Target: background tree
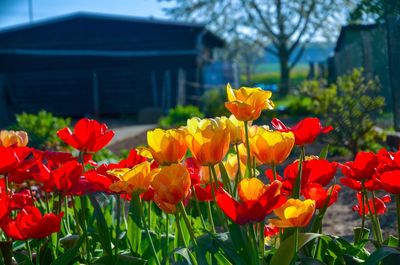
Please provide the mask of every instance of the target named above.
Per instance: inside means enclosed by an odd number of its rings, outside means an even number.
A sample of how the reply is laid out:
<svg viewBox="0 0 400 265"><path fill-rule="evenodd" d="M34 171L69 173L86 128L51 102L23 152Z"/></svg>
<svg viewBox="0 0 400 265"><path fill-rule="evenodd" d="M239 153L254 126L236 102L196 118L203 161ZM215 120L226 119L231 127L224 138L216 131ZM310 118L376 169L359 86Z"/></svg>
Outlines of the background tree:
<svg viewBox="0 0 400 265"><path fill-rule="evenodd" d="M224 37L228 42L233 39L240 38L261 46L271 53L279 58L281 79L280 90L281 94L288 94L289 88L290 72L300 59L307 44L317 36L322 36L322 31L328 31L334 37L340 23L343 19L342 6L348 0L189 0L172 0L177 4L173 7L164 9L167 14L177 19L181 20L206 23L210 29ZM173 1L171 0L159 0L163 1ZM267 44L272 44L272 48Z"/></svg>

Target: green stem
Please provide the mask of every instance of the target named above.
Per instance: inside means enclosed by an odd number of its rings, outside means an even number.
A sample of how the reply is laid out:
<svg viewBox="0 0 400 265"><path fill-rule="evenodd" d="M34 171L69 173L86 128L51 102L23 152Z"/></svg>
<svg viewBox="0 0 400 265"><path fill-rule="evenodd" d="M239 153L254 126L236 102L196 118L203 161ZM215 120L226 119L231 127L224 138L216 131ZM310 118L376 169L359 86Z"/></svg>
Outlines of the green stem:
<svg viewBox="0 0 400 265"><path fill-rule="evenodd" d="M375 195L374 191L371 192L372 196L373 206L374 211L374 215L377 232L377 235L379 239L380 244L381 243L383 242L383 238L382 231L378 215L376 208L375 201Z"/></svg>
<svg viewBox="0 0 400 265"><path fill-rule="evenodd" d="M31 248L29 242L29 240L26 240L25 242L28 253L29 259L32 260L32 253Z"/></svg>
<svg viewBox="0 0 400 265"><path fill-rule="evenodd" d="M213 234L214 233L216 233L215 225L214 224L213 217L211 209L211 202L209 201L207 203L208 220L209 219L211 226Z"/></svg>
<svg viewBox="0 0 400 265"><path fill-rule="evenodd" d="M152 229L151 224L152 208L152 201L149 201L148 204L148 226L151 230Z"/></svg>
<svg viewBox="0 0 400 265"><path fill-rule="evenodd" d="M142 202L140 198L139 194L135 194L132 196L136 196L136 198L138 201L140 217L144 228L149 239L150 245L157 265L160 265L160 262L158 258L157 253L154 246L153 241L151 236L145 219Z"/></svg>
<svg viewBox="0 0 400 265"><path fill-rule="evenodd" d="M259 224L260 229L259 230L259 254L262 259L264 256L265 247L264 232L264 221L261 221Z"/></svg>
<svg viewBox="0 0 400 265"><path fill-rule="evenodd" d="M198 211L202 225L204 229L205 230L207 231L208 230L203 217L200 207L199 201L195 192L194 188L192 186L192 195L193 193L195 198L195 202L196 210Z"/></svg>
<svg viewBox="0 0 400 265"><path fill-rule="evenodd" d="M189 232L189 234L192 240L195 247L197 247L197 241L191 224L188 218L188 216L186 212L185 208L182 202L182 200L178 205L178 207L182 215L187 228Z"/></svg>
<svg viewBox="0 0 400 265"><path fill-rule="evenodd" d="M305 155L305 151L304 146L300 146L301 152L298 164L298 175L296 179L295 185L293 189L293 191L292 198L297 199L299 199L300 198L301 186L302 173L303 163Z"/></svg>
<svg viewBox="0 0 400 265"><path fill-rule="evenodd" d="M273 163L272 162L271 167L272 171L274 180L277 180L277 178L276 165Z"/></svg>
<svg viewBox="0 0 400 265"><path fill-rule="evenodd" d="M297 226L294 230L294 260L295 262L297 258L298 248L299 233L299 229Z"/></svg>
<svg viewBox="0 0 400 265"><path fill-rule="evenodd" d="M257 243L256 236L254 228L254 224L250 223L249 226L249 232L253 246L251 249L254 250L253 253L254 259L254 263L257 264L258 264L260 258L257 246Z"/></svg>
<svg viewBox="0 0 400 265"><path fill-rule="evenodd" d="M196 265L198 264L196 259L193 255L189 249L187 244L183 236L182 228L180 222L180 220L178 212L176 212L175 215L176 223L178 231L178 237L180 237L181 238L185 248L186 248L189 254L190 258L191 259L193 264Z"/></svg>
<svg viewBox="0 0 400 265"><path fill-rule="evenodd" d="M400 194L396 194L395 196L396 200L397 219L397 224L398 240L398 247L400 247Z"/></svg>
<svg viewBox="0 0 400 265"><path fill-rule="evenodd" d="M169 252L169 218L168 214L166 214L165 223L165 242L163 250L163 257L164 259L168 256Z"/></svg>
<svg viewBox="0 0 400 265"><path fill-rule="evenodd" d="M369 201L368 195L366 190L364 190L366 202L369 212L370 217L371 219L372 227L375 239L377 241L379 249L381 246L381 242L378 233L378 229L376 225L376 221L374 215L370 206ZM372 201L372 205L373 204L376 202Z"/></svg>
<svg viewBox="0 0 400 265"><path fill-rule="evenodd" d="M246 172L245 176L249 178L252 176L252 172L251 174L252 168L251 158L250 153L251 155L250 148L249 138L248 127L248 123L249 122L245 121L244 122L245 133L246 143L247 159Z"/></svg>
<svg viewBox="0 0 400 265"><path fill-rule="evenodd" d="M68 234L72 233L71 232L70 221L68 207L69 209L68 204L68 198L69 197L65 196L65 204L64 206L65 216L67 231Z"/></svg>
<svg viewBox="0 0 400 265"><path fill-rule="evenodd" d="M238 144L235 144L235 148L237 160L238 169L236 174L235 179L234 189L233 192L236 193L232 195L236 198L237 198L237 187L242 178L240 160L240 155L239 151Z"/></svg>
<svg viewBox="0 0 400 265"><path fill-rule="evenodd" d="M85 196L81 196L78 198L80 198L82 217L83 222L81 226L83 231L84 229L85 241L86 259L88 264L90 264L90 245L89 241L88 232L87 214L87 197Z"/></svg>
<svg viewBox="0 0 400 265"><path fill-rule="evenodd" d="M121 212L121 199L119 194L116 194L116 214L117 221L116 228L116 239L115 244L114 255L116 256L118 255L119 241L120 230Z"/></svg>

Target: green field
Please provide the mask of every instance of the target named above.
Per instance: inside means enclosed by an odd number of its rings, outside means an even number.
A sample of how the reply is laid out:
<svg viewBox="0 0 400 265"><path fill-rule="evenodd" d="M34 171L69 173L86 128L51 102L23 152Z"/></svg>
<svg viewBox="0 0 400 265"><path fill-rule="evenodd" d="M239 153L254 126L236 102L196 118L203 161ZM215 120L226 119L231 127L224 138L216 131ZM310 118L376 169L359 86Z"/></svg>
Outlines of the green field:
<svg viewBox="0 0 400 265"><path fill-rule="evenodd" d="M255 74L252 75L252 83L273 84L279 84L280 80L279 64L258 64L255 68ZM297 85L306 79L309 70L307 64L298 64L291 72L291 85ZM241 78L242 83L245 83L246 77L245 75L242 75Z"/></svg>

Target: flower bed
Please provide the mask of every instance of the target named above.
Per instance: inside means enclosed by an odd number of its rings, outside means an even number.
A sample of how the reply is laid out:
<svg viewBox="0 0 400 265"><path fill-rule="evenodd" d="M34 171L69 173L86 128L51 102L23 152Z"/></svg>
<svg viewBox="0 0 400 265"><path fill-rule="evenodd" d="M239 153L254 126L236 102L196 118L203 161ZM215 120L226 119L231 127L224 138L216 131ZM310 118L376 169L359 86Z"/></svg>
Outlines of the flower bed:
<svg viewBox="0 0 400 265"><path fill-rule="evenodd" d="M386 212L386 205L391 199L390 195L377 196L375 191L384 191L394 196L398 212L400 207L400 153L381 150L376 154L371 152L359 152L354 160L341 164L327 160L327 147L318 155L306 154L306 147L312 144L320 134L328 134L334 128L322 126L318 118L306 118L290 128L277 119L271 121L272 127L251 125L258 118L263 110L274 108L270 92L255 88L242 88L235 90L228 85L226 107L233 115L209 119L191 118L184 127L169 130L155 129L147 133L147 145L132 148L127 158L113 163L93 162L93 154L105 147L115 134L106 125L86 118L77 122L73 130L66 128L57 131L58 137L72 148L70 152L56 152L29 148L27 133L20 131L1 131L0 136L0 219L1 235L0 250L5 264L136 264L295 264L395 264L400 258L398 234L383 238L378 217ZM342 184L351 188L359 203L352 209L360 215L360 227L354 227L354 237L350 240L327 234L322 230L325 214L329 207L337 201ZM278 174L278 167L287 160L293 149L298 149L300 157L284 168L282 176ZM335 176L340 169L344 176L337 182Z"/></svg>

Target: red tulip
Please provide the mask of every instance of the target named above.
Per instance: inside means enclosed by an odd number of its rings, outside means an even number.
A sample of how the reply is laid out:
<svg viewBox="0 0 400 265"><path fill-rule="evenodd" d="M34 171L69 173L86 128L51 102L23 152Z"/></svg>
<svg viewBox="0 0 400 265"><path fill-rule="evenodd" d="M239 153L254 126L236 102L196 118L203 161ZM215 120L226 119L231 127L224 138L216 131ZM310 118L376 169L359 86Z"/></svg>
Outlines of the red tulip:
<svg viewBox="0 0 400 265"><path fill-rule="evenodd" d="M264 237L271 237L275 236L279 234L279 228L272 225L268 225L266 224L264 228Z"/></svg>
<svg viewBox="0 0 400 265"><path fill-rule="evenodd" d="M201 164L194 158L192 157L190 157L185 160L185 164L188 171L190 175L191 181L191 183L193 186L200 183L201 178L200 175Z"/></svg>
<svg viewBox="0 0 400 265"><path fill-rule="evenodd" d="M374 202L372 198L368 200L368 205L366 201L364 201L364 205L365 209L364 211L367 216L370 212L369 209L371 209L371 213L375 215L375 210L378 215L381 215L385 213L387 209L385 203L390 203L391 199L389 195L386 195L380 198L375 198ZM357 192L357 199L359 204L352 207L352 211L357 211L360 216L362 216L363 212L362 206L361 208L362 202L362 196L361 192Z"/></svg>
<svg viewBox="0 0 400 265"><path fill-rule="evenodd" d="M323 186L328 185L336 173L337 168L338 164L335 162L330 162L324 159L311 159L303 162L302 173L301 185L302 191L306 188L308 184L313 183L317 183ZM290 195L292 191L295 182L298 175L298 161L297 161L285 167L283 179L279 175L277 179L283 183L282 192L286 195ZM272 171L267 170L266 175L269 179L273 180Z"/></svg>
<svg viewBox="0 0 400 265"><path fill-rule="evenodd" d="M95 120L84 118L77 122L72 133L69 128L63 128L57 132L58 137L66 143L74 148L83 152L96 152L100 150L110 142L114 135L114 133L112 130L108 130L108 128L105 124L101 124Z"/></svg>
<svg viewBox="0 0 400 265"><path fill-rule="evenodd" d="M375 171L375 170L379 163L378 157L374 153L370 152L359 152L356 156L354 161L350 161L341 166L342 172L346 177L354 179L354 180L371 179Z"/></svg>
<svg viewBox="0 0 400 265"><path fill-rule="evenodd" d="M216 200L218 205L227 216L233 221L238 224L243 225L252 222L259 222L263 220L270 213L276 208L280 207L286 200L286 199L279 191L281 184L279 181L275 181L267 187L262 195L256 199L239 202L232 198L224 189L220 187L217 191L216 196Z"/></svg>
<svg viewBox="0 0 400 265"><path fill-rule="evenodd" d="M34 175L35 179L43 184L46 191L49 192L56 190L66 193L77 184L82 174L83 166L76 161L72 160L62 165L58 168L53 170L50 169L42 163L38 162L40 173Z"/></svg>
<svg viewBox="0 0 400 265"><path fill-rule="evenodd" d="M357 191L361 191L363 189L361 181L355 180L351 178L345 177L344 177L340 179L341 184L342 184L352 189ZM373 191L382 189L382 185L381 184L376 178L371 178L373 179L365 180L364 184L364 188L365 188L370 191Z"/></svg>
<svg viewBox="0 0 400 265"><path fill-rule="evenodd" d="M207 201L213 201L214 199L212 193L212 188L211 184L209 184L204 187L203 187L199 184L197 184L193 186L197 200L202 202ZM223 184L220 182L219 181L217 186L215 183L213 183L214 191L217 191L219 187L223 187Z"/></svg>
<svg viewBox="0 0 400 265"><path fill-rule="evenodd" d="M377 176L378 179L382 186L384 190L392 194L400 194L400 170L394 170L392 171L387 171Z"/></svg>
<svg viewBox="0 0 400 265"><path fill-rule="evenodd" d="M310 183L304 191L304 195L306 199L311 199L315 201L316 205L316 209L320 209L323 208L329 196L330 196L329 203L328 201L327 207L331 206L334 202L336 202L338 197L338 193L341 189L342 188L338 185L334 185L327 189L325 189L320 185L322 184L314 183Z"/></svg>
<svg viewBox="0 0 400 265"><path fill-rule="evenodd" d="M9 173L17 169L22 162L26 157L28 157L31 152L31 149L26 147L6 147L0 146L0 175Z"/></svg>
<svg viewBox="0 0 400 265"><path fill-rule="evenodd" d="M2 220L0 225L3 230L7 236L12 238L16 240L37 239L41 239L46 237L60 230L60 226L61 220L63 213L56 215L54 213L50 213L42 215L39 209L33 206L26 206L18 213L15 219L12 219L7 217Z"/></svg>
<svg viewBox="0 0 400 265"><path fill-rule="evenodd" d="M319 118L306 118L302 120L294 126L292 128L288 127L282 122L278 119L274 118L271 123L273 127L277 130L284 132L292 131L295 136L295 145L302 146L313 143L318 135L322 133L326 134L333 130L333 126L322 127Z"/></svg>

